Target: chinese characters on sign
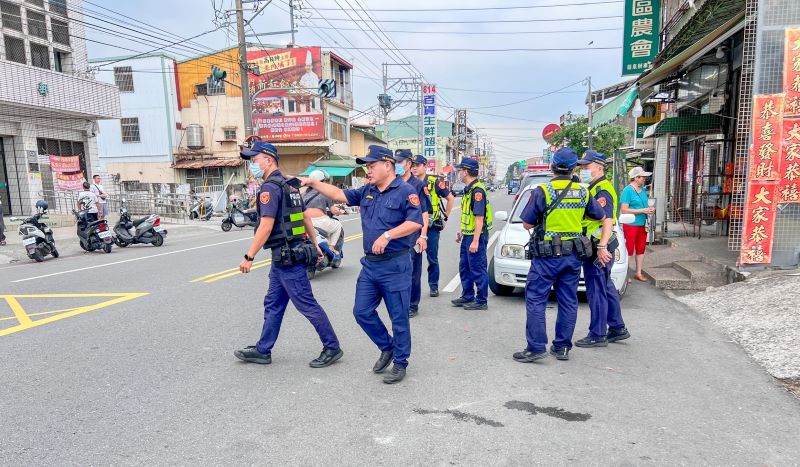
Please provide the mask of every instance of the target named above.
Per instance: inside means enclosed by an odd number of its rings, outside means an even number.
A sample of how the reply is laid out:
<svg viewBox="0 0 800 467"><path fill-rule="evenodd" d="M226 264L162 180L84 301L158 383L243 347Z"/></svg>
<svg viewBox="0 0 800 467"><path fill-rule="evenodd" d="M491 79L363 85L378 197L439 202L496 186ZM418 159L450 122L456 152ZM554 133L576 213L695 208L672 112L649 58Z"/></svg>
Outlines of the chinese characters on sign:
<svg viewBox="0 0 800 467"><path fill-rule="evenodd" d="M80 171L80 161L79 156L65 156L49 155L48 157L52 173L71 173Z"/></svg>
<svg viewBox="0 0 800 467"><path fill-rule="evenodd" d="M436 152L437 146L437 130L436 107L436 84L422 84L423 108L423 156L428 160L436 160L437 156Z"/></svg>
<svg viewBox="0 0 800 467"><path fill-rule="evenodd" d="M779 162L778 167L779 180L776 195L776 203L800 203L800 119L786 119L783 123L783 137Z"/></svg>
<svg viewBox="0 0 800 467"><path fill-rule="evenodd" d="M48 160L56 182L56 186L61 190L72 191L78 191L82 189L82 184L84 180L84 174L80 167L80 156L65 156L49 155Z"/></svg>
<svg viewBox="0 0 800 467"><path fill-rule="evenodd" d="M777 184L773 181L750 181L745 213L741 255L741 262L745 264L765 264L770 263L771 257L775 218L774 192Z"/></svg>
<svg viewBox="0 0 800 467"><path fill-rule="evenodd" d="M800 29L786 29L785 34L784 63L784 91L786 95L786 99L785 116L800 116Z"/></svg>
<svg viewBox="0 0 800 467"><path fill-rule="evenodd" d="M638 75L652 67L652 62L659 50L659 26L660 0L625 0L625 21L623 47L623 66L622 75Z"/></svg>
<svg viewBox="0 0 800 467"><path fill-rule="evenodd" d="M750 157L750 181L757 181L775 180L779 179L778 168L780 156L784 99L783 95L758 95L754 97L753 112L753 140Z"/></svg>
<svg viewBox="0 0 800 467"><path fill-rule="evenodd" d="M466 153L467 149L467 126L466 122L467 118L467 110L456 110L456 120L457 152L456 160L460 160L462 155Z"/></svg>

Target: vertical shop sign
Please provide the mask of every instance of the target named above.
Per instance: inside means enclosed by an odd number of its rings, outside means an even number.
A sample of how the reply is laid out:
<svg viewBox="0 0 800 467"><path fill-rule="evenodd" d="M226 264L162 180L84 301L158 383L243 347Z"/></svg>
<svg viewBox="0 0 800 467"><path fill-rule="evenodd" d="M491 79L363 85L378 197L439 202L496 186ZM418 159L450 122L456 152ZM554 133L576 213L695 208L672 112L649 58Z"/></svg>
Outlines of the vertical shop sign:
<svg viewBox="0 0 800 467"><path fill-rule="evenodd" d="M436 106L436 84L422 84L423 108L423 156L429 160L437 160L437 131Z"/></svg>
<svg viewBox="0 0 800 467"><path fill-rule="evenodd" d="M782 122L783 116L784 97L781 93L774 95L754 95L753 114L753 143L751 147L749 181L760 181L775 180L779 178L778 169L780 158L783 126Z"/></svg>
<svg viewBox="0 0 800 467"><path fill-rule="evenodd" d="M785 116L789 116L800 117L800 29L785 29L785 36L784 59L784 89L786 96Z"/></svg>
<svg viewBox="0 0 800 467"><path fill-rule="evenodd" d="M659 50L659 30L660 0L625 0L625 15L623 49L622 75L638 75L652 68L653 61Z"/></svg>

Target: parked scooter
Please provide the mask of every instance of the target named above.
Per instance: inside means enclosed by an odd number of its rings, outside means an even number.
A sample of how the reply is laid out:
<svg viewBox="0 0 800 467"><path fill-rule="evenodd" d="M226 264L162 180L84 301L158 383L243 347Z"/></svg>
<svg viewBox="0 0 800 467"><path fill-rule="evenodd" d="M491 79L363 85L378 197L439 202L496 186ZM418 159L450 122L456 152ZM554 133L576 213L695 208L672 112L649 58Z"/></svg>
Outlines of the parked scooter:
<svg viewBox="0 0 800 467"><path fill-rule="evenodd" d="M221 226L222 230L226 232L230 231L233 226L240 228L257 225L258 215L256 209L247 209L246 200L239 206L238 201L234 196L231 196L226 216L223 218Z"/></svg>
<svg viewBox="0 0 800 467"><path fill-rule="evenodd" d="M42 262L47 255L51 255L55 258L59 258L59 253L56 248L52 230L44 223L40 221L41 217L47 213L48 207L47 201L39 200L36 204L36 208L37 212L32 217L25 219L19 227L19 233L22 237L22 243L26 250L28 257L38 262Z"/></svg>
<svg viewBox="0 0 800 467"><path fill-rule="evenodd" d="M109 229L106 220L91 220L88 216L88 212L91 201L82 199L81 204L82 209L79 211L72 210L77 222L77 231L80 247L86 251L93 251L101 248L105 253L110 253L113 245L113 234Z"/></svg>
<svg viewBox="0 0 800 467"><path fill-rule="evenodd" d="M343 257L343 247L345 234L343 230L334 248L340 253L337 256L330 247L327 237L319 229L315 229L318 244L323 253L322 259L318 262L316 266L309 266L307 269L307 275L310 281L316 274L316 273L330 267L335 269L340 267Z"/></svg>
<svg viewBox="0 0 800 467"><path fill-rule="evenodd" d="M115 237L114 242L120 247L126 247L132 244L151 244L158 247L163 246L164 238L168 232L161 224L160 217L154 214L136 220L132 220L125 205L126 201L123 197L121 206L119 210L119 220L114 228Z"/></svg>
<svg viewBox="0 0 800 467"><path fill-rule="evenodd" d="M192 203L189 208L189 219L198 219L209 220L213 214L213 204L209 196L205 196L202 200L197 194L193 194Z"/></svg>

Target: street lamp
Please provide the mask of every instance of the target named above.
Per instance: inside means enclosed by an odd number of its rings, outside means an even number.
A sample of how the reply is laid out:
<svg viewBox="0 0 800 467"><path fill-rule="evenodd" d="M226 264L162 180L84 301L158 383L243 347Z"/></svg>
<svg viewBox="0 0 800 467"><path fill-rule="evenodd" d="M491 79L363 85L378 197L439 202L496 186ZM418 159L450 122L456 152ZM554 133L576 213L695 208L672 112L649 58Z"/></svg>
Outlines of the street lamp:
<svg viewBox="0 0 800 467"><path fill-rule="evenodd" d="M634 119L634 132L633 145L633 149L636 149L637 142L638 124L638 118L642 116L643 112L643 107L642 107L640 99L637 97L635 101L631 112Z"/></svg>

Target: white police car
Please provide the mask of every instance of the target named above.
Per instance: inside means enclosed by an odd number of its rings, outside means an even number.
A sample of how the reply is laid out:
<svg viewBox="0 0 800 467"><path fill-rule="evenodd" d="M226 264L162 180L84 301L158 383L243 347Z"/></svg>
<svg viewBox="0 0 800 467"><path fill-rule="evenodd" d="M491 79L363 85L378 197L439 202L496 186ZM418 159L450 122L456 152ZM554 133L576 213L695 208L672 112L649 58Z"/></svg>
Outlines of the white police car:
<svg viewBox="0 0 800 467"><path fill-rule="evenodd" d="M512 294L516 288L524 288L530 266L531 261L525 259L525 244L529 242L530 235L528 231L524 229L520 216L537 184L532 184L525 187L518 197L512 208L510 219L507 211L499 211L494 214L495 221L508 221L500 232L488 267L489 283L490 288L494 294L503 296ZM611 278L620 295L623 296L627 288L628 258L621 224L633 222L635 217L630 214L621 214L615 227L615 232L619 240L620 247L615 251L614 258L615 262L612 268ZM582 270L578 290L585 293L585 285L583 277Z"/></svg>

